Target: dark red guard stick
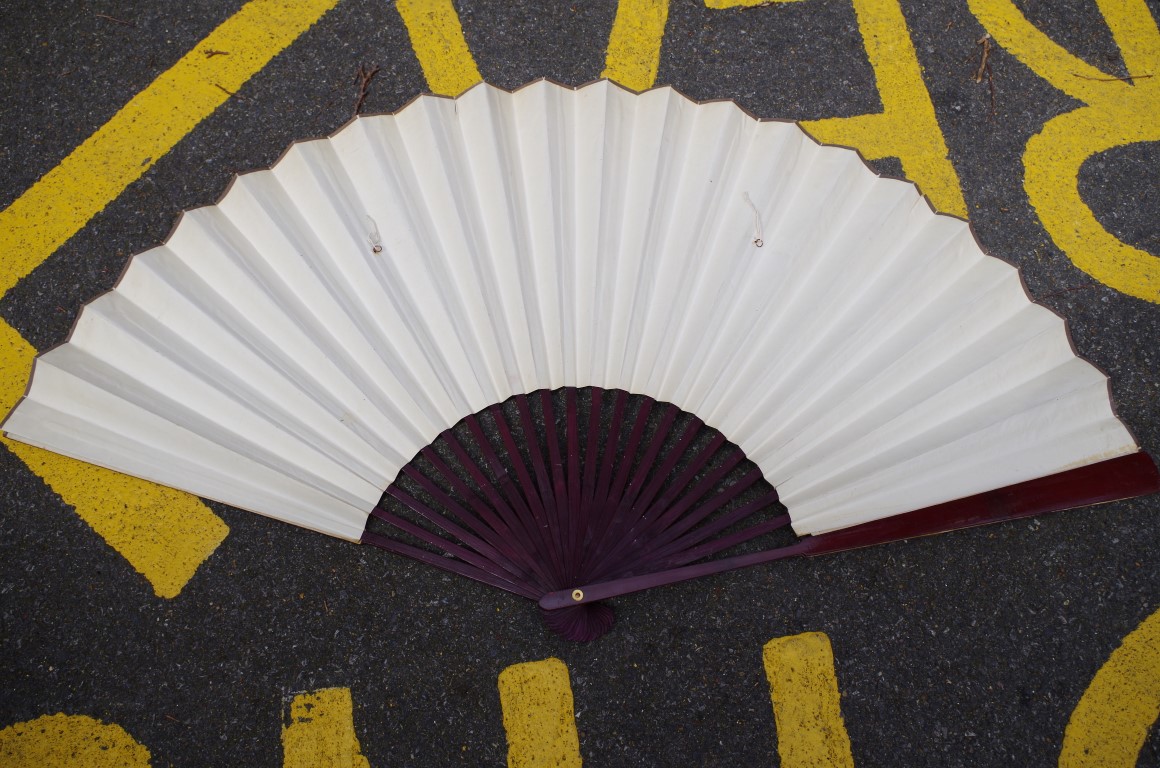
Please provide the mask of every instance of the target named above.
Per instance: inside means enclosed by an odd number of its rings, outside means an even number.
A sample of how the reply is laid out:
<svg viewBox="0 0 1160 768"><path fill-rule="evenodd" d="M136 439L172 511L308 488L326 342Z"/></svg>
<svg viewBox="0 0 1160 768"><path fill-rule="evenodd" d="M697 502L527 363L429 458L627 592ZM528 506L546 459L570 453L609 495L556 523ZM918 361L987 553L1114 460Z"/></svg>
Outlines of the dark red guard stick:
<svg viewBox="0 0 1160 768"><path fill-rule="evenodd" d="M634 592L796 556L817 556L879 544L1113 501L1160 492L1160 473L1147 453L1138 452L1053 475L829 533L806 537L787 547L728 558L547 593L538 602L543 609L552 610L606 599Z"/></svg>

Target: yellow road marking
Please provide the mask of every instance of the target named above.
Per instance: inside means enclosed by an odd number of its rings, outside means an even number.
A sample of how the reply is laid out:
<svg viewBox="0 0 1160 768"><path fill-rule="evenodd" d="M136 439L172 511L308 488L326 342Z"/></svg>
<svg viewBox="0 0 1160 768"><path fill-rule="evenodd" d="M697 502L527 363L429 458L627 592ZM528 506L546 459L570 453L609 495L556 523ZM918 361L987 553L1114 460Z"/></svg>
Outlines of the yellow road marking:
<svg viewBox="0 0 1160 768"><path fill-rule="evenodd" d="M354 730L352 697L349 688L327 688L296 695L290 704L289 723L282 729L283 768L370 768L368 760L362 755L360 745Z"/></svg>
<svg viewBox="0 0 1160 768"><path fill-rule="evenodd" d="M825 634L816 632L774 639L764 646L764 662L775 717L780 765L784 768L854 768L850 744L841 715L840 698L830 642Z"/></svg>
<svg viewBox="0 0 1160 768"><path fill-rule="evenodd" d="M776 4L800 2L803 0L705 0L705 4L707 8L717 10L739 7L758 7Z"/></svg>
<svg viewBox="0 0 1160 768"><path fill-rule="evenodd" d="M643 91L653 86L658 73L662 42L669 9L669 0L620 0L611 32L606 55L606 66L601 75L632 90Z"/></svg>
<svg viewBox="0 0 1160 768"><path fill-rule="evenodd" d="M70 505L87 524L149 581L158 596L174 598L228 533L228 526L194 496L104 469L1 437L1 441ZM13 328L0 321L0 413L8 413L23 392L26 376L36 352Z"/></svg>
<svg viewBox="0 0 1160 768"><path fill-rule="evenodd" d="M1073 713L1066 728L1059 763L1060 768L1134 768L1150 729L1160 715L1160 610L1127 636L1097 673Z"/></svg>
<svg viewBox="0 0 1160 768"><path fill-rule="evenodd" d="M16 724L0 730L0 764L9 768L148 768L151 764L149 750L135 740L122 728L114 724L105 724L88 716L55 714Z"/></svg>
<svg viewBox="0 0 1160 768"><path fill-rule="evenodd" d="M550 658L542 661L518 664L507 668L500 674L498 682L505 729L509 746L508 761L509 768L537 768L550 766L562 768L578 767L582 764L578 734L574 721L573 699L567 667L558 659Z"/></svg>
<svg viewBox="0 0 1160 768"><path fill-rule="evenodd" d="M252 0L208 35L187 54L133 98L118 113L0 214L0 294L4 293L49 256L223 102L272 59L336 4L337 0ZM228 55L205 56L207 50L226 51Z"/></svg>
<svg viewBox="0 0 1160 768"><path fill-rule="evenodd" d="M465 40L460 20L451 0L398 0L396 6L408 30L411 42L431 92L438 95L456 96L483 80Z"/></svg>
<svg viewBox="0 0 1160 768"><path fill-rule="evenodd" d="M1080 195L1077 182L1080 168L1089 157L1119 145L1160 140L1160 30L1143 0L1100 0L1099 7L1113 34L1129 74L1137 79L1127 82L1100 71L1067 52L1035 27L1009 0L969 0L970 9L998 43L1052 86L1087 105L1051 119L1028 141L1023 158L1025 172L1024 185L1030 201L1053 240L1077 267L1111 288L1151 302L1160 303L1160 258L1119 240L1102 226Z"/></svg>
<svg viewBox="0 0 1160 768"><path fill-rule="evenodd" d="M967 209L957 174L948 157L948 150L932 104L902 10L897 0L854 0L854 7L866 51L876 77L877 86L884 108L883 113L805 121L801 124L819 140L825 143L854 146L870 160L892 156L899 157L906 177L916 182L938 210L966 217Z"/></svg>
<svg viewBox="0 0 1160 768"><path fill-rule="evenodd" d="M252 0L208 35L198 45L129 102L120 111L0 214L0 294L8 291L96 215L243 84L336 4L337 0ZM174 598L229 531L224 523L192 496L3 440L26 464L68 502L89 525L149 580L158 596ZM0 411L6 413L22 395L34 351L12 328L0 321ZM226 55L205 56L208 50L225 51Z"/></svg>

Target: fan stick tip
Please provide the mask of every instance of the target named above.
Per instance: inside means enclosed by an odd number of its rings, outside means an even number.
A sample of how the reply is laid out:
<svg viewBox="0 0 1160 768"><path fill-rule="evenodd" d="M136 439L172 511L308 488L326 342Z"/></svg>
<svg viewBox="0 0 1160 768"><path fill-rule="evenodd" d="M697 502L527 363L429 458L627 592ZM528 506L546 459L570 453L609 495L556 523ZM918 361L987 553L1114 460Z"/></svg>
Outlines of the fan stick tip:
<svg viewBox="0 0 1160 768"><path fill-rule="evenodd" d="M1128 499L1160 492L1160 473L1151 457L1143 450L1055 474L844 529L804 537L801 541L807 555L815 556L1034 516L1086 506Z"/></svg>

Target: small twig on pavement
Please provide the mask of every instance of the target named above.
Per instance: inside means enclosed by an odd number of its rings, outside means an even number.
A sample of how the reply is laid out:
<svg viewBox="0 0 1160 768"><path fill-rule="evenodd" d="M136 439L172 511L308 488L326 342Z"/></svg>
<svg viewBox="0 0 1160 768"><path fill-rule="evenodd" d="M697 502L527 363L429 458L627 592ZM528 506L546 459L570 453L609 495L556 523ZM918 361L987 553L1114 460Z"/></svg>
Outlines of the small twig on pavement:
<svg viewBox="0 0 1160 768"><path fill-rule="evenodd" d="M104 14L96 13L95 12L94 17L105 19L113 22L117 24L129 27L137 27L134 22L127 21Z"/></svg>
<svg viewBox="0 0 1160 768"><path fill-rule="evenodd" d="M371 69L366 65L360 65L355 77L356 82L359 84L359 91L353 109L352 116L357 116L361 110L367 96L370 82L380 70L380 66L375 66Z"/></svg>
<svg viewBox="0 0 1160 768"><path fill-rule="evenodd" d="M218 50L208 49L203 52L207 59L215 56L222 55L229 55L230 52Z"/></svg>
<svg viewBox="0 0 1160 768"><path fill-rule="evenodd" d="M989 88L991 110L989 116L992 120L997 113L993 72L991 65L990 57L993 46L990 33L986 33L978 39L976 44L981 47L981 58L979 67L975 74L974 79L976 83L982 83L985 78Z"/></svg>
<svg viewBox="0 0 1160 768"><path fill-rule="evenodd" d="M989 33L985 33L982 37L978 39L976 44L982 46L981 60L980 65L975 75L975 82L980 83L982 82L989 63L989 59L992 46L991 42L991 37Z"/></svg>
<svg viewBox="0 0 1160 768"><path fill-rule="evenodd" d="M247 100L246 98L235 92L230 91L224 87L217 83L213 83L213 86L220 90L228 96L232 98L236 98L243 101Z"/></svg>
<svg viewBox="0 0 1160 768"><path fill-rule="evenodd" d="M1137 75L1129 75L1121 77L1093 77L1087 76L1077 73L1072 73L1075 77L1091 81L1108 82L1118 81L1123 82L1133 83L1134 80L1151 78L1155 75L1152 73Z"/></svg>

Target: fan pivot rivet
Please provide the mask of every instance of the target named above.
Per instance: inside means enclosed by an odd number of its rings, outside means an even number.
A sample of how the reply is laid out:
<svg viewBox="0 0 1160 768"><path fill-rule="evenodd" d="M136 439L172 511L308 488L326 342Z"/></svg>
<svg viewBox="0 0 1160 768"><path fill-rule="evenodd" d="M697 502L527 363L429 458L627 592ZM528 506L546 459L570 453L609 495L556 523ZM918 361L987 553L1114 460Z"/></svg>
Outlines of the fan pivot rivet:
<svg viewBox="0 0 1160 768"><path fill-rule="evenodd" d="M574 601L579 602L584 599L584 595L583 591L579 589L573 590L571 595Z"/></svg>

